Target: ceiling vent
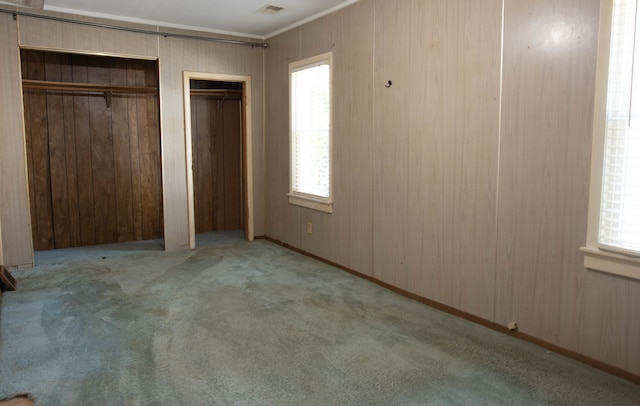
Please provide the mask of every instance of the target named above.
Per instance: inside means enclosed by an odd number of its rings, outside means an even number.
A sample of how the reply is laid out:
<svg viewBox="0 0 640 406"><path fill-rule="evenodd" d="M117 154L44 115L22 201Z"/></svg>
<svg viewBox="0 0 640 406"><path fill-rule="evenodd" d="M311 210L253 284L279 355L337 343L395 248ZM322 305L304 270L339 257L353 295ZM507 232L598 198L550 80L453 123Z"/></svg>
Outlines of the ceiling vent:
<svg viewBox="0 0 640 406"><path fill-rule="evenodd" d="M275 14L285 9L285 7L271 4L268 4L258 10L258 12L259 12L267 14Z"/></svg>

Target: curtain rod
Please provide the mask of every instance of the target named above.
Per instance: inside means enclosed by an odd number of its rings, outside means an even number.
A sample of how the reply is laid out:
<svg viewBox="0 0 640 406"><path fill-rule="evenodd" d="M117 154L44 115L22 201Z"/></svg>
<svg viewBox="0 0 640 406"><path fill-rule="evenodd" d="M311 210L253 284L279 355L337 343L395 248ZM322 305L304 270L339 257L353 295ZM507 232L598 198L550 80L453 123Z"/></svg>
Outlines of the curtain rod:
<svg viewBox="0 0 640 406"><path fill-rule="evenodd" d="M254 47L266 48L269 45L265 42L254 42L228 39L211 37L203 37L199 36L182 34L148 30L124 27L115 25L75 20L66 18L51 16L37 14L18 11L13 11L4 9L0 9L0 13L12 14L16 20L16 16L21 16L30 17L69 23L88 26L118 30L144 34L159 35L157 36L171 37L209 41L228 44L242 45Z"/></svg>

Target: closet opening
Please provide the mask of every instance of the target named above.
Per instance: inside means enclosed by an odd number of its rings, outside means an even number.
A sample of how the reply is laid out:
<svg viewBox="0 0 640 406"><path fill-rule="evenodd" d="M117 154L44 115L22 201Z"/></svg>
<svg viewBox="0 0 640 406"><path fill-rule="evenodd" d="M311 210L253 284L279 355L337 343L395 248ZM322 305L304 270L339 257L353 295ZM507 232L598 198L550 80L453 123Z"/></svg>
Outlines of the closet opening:
<svg viewBox="0 0 640 406"><path fill-rule="evenodd" d="M195 247L195 234L228 231L243 231L246 239L253 240L251 176L250 109L250 83L248 77L185 72L185 119L188 156L187 162L191 169L189 182L191 247Z"/></svg>
<svg viewBox="0 0 640 406"><path fill-rule="evenodd" d="M163 238L163 221L157 61L25 49L21 49L21 61L30 208L33 243L35 251Z"/></svg>

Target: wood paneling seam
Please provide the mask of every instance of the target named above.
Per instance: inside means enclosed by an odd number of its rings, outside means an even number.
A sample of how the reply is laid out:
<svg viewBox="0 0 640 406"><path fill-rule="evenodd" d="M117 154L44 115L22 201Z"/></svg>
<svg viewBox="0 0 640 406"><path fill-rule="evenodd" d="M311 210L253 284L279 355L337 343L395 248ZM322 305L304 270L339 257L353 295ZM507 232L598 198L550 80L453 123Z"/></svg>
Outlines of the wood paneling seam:
<svg viewBox="0 0 640 406"><path fill-rule="evenodd" d="M499 226L498 221L500 213L499 209L500 179L500 174L502 130L503 85L504 59L504 44L505 22L505 0L501 0L501 23L500 46L499 90L498 115L498 129L497 152L495 206L494 235L496 241L494 261L493 272L494 280L493 303L493 316L492 321L497 322L498 269L498 242Z"/></svg>

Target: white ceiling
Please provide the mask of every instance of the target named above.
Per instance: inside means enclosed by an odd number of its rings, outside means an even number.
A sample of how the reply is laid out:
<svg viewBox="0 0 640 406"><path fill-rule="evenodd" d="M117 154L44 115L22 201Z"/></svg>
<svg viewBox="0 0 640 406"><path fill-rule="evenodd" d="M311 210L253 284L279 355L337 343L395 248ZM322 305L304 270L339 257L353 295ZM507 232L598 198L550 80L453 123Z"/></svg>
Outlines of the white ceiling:
<svg viewBox="0 0 640 406"><path fill-rule="evenodd" d="M120 20L153 24L168 27L174 27L245 36L264 39L277 34L295 26L353 3L359 0L184 0L44 0L45 10L101 17ZM257 11L269 4L285 8L276 14L266 14Z"/></svg>

